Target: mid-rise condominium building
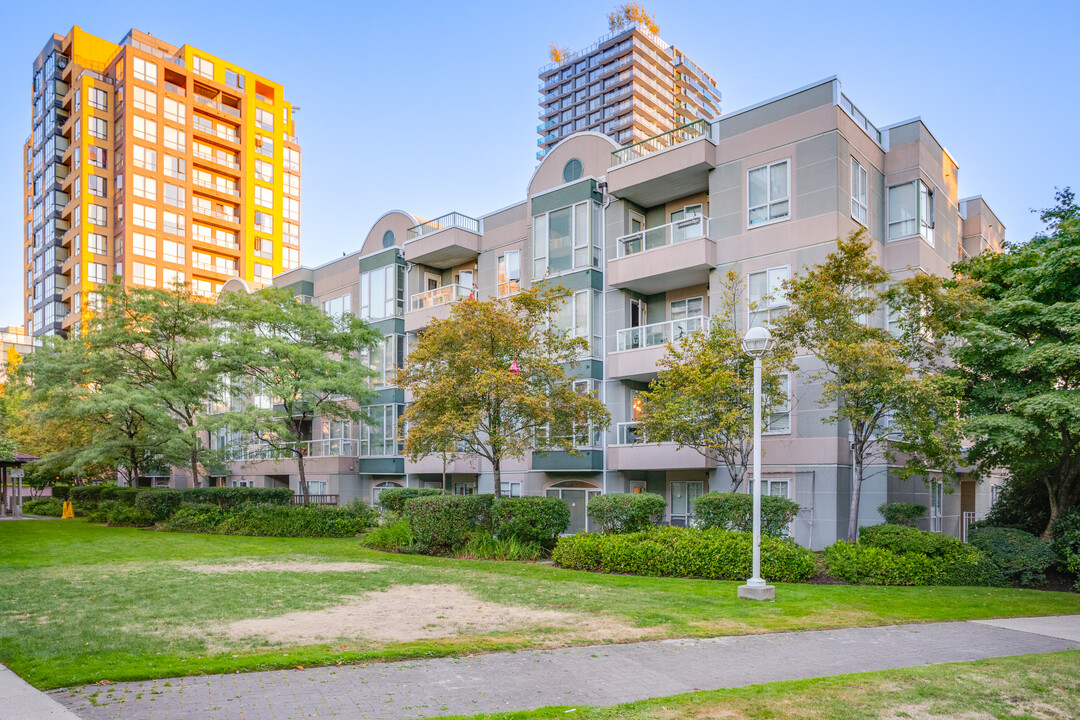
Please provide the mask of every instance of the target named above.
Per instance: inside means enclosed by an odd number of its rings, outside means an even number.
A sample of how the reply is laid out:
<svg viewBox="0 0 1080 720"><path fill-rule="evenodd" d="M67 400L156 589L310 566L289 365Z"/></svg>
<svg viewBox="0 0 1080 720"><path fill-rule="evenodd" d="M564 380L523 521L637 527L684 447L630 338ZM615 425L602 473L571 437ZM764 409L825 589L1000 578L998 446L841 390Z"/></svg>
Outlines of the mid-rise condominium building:
<svg viewBox="0 0 1080 720"><path fill-rule="evenodd" d="M360 354L372 370L378 395L362 424L315 419L304 438L310 491L331 503L356 498L377 504L384 488L434 486L464 494L494 492L492 467L477 456L429 457L414 462L403 456L398 420L409 398L393 382L408 347L433 318L447 316L453 304L472 295L502 298L538 282L556 283L572 291L560 325L590 344L572 372L581 389L597 393L613 416L610 429L585 433L577 453L537 451L501 465L503 494L560 496L572 504L571 532L589 528L585 507L590 497L601 493L654 492L667 499L666 523L692 523L696 495L732 489L727 470L692 449L644 436L639 420L640 394L656 376L666 343L707 326L721 309L722 279L734 267L745 284L736 330L763 324L786 307L780 283L834 251L837 239L863 227L872 240L872 253L895 279L926 272L946 276L959 258L1001 248L1005 228L981 197L960 198L957 163L919 118L880 128L869 121L830 78L708 122L700 121L673 143L622 147L607 135L584 131L563 140L542 159L519 203L472 218L456 211L426 222L400 209L385 213L357 243L359 251L316 268L296 267L273 280L329 313L352 313L370 322L385 338L376 350ZM763 491L795 500L801 508L789 531L799 543L820 549L847 533L852 460L847 427L822 421L834 411L819 404L814 359L803 356L789 379L788 402L768 410L764 440ZM864 525L882 522L876 508L885 501L919 502L928 508L921 527L962 537L968 524L987 513L997 480L964 476L952 494L934 476L903 481L883 457L867 468L858 520ZM222 433L213 440L230 448L233 460L215 484L299 487L295 462L274 459L271 448ZM884 307L868 321L887 328L893 325Z"/></svg>
<svg viewBox="0 0 1080 720"><path fill-rule="evenodd" d="M702 119L709 120L719 117L721 96L714 80L677 47L670 45L641 24L633 23L625 29L612 32L582 51L565 53L557 60L539 69L540 117L537 159L541 158L565 137L579 131L594 131L607 135L620 145L628 145L652 138L654 143L666 143L664 133Z"/></svg>
<svg viewBox="0 0 1080 720"><path fill-rule="evenodd" d="M274 274L299 266L300 218L300 156L291 104L285 100L283 86L194 47L172 45L133 29L117 44L73 28L65 36L53 35L33 63L32 131L25 143L25 313L27 329L34 337L77 330L98 300L98 288L118 277L128 286L169 287L176 282L188 282L196 294L212 299L228 279L236 277L257 285L269 284Z"/></svg>

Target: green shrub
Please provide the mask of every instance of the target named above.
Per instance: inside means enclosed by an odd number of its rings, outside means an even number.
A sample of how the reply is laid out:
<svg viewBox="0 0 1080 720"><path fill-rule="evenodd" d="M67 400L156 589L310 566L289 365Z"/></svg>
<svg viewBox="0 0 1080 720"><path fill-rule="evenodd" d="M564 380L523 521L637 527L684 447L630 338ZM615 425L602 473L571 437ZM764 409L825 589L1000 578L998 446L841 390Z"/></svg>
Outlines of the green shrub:
<svg viewBox="0 0 1080 720"><path fill-rule="evenodd" d="M99 497L101 501L115 501L128 506L133 506L137 495L142 491L137 488L106 485L100 487Z"/></svg>
<svg viewBox="0 0 1080 720"><path fill-rule="evenodd" d="M372 508L358 501L341 507L313 505L246 505L229 512L215 531L220 534L271 537L348 537L357 535L372 526L374 518Z"/></svg>
<svg viewBox="0 0 1080 720"><path fill-rule="evenodd" d="M750 577L752 566L752 534L712 528L704 529L672 527L657 527L644 532L606 535L594 533L586 533L560 538L552 554L553 561L569 569L592 570L650 576L702 578L724 580L743 580ZM770 582L802 582L815 573L815 558L812 552L787 539L765 536L761 543L762 576Z"/></svg>
<svg viewBox="0 0 1080 720"><path fill-rule="evenodd" d="M544 548L540 542L520 539L517 535L497 538L485 533L479 532L473 535L462 549L456 553L457 557L486 560L527 561L533 561L541 559L544 553Z"/></svg>
<svg viewBox="0 0 1080 720"><path fill-rule="evenodd" d="M213 533L226 518L228 513L217 505L205 504L182 505L161 525L162 529L174 532L205 533Z"/></svg>
<svg viewBox="0 0 1080 720"><path fill-rule="evenodd" d="M135 501L135 507L154 518L158 522L165 520L175 512L181 505L184 490L164 489L149 490L143 489L138 494Z"/></svg>
<svg viewBox="0 0 1080 720"><path fill-rule="evenodd" d="M644 531L658 524L663 518L667 503L663 496L655 493L598 494L588 502L587 511L589 518L598 525L603 533L627 533Z"/></svg>
<svg viewBox="0 0 1080 720"><path fill-rule="evenodd" d="M393 523L381 525L373 529L360 538L360 543L365 546L376 549L399 552L409 550L413 544L413 535L407 521L402 518Z"/></svg>
<svg viewBox="0 0 1080 720"><path fill-rule="evenodd" d="M549 543L566 530L570 522L571 512L568 503L557 497L524 497L502 498L493 501L491 515L494 535L501 540L513 538L521 542Z"/></svg>
<svg viewBox="0 0 1080 720"><path fill-rule="evenodd" d="M377 500L384 510L400 516L404 511L404 506L407 501L416 497L425 497L442 495L446 493L440 488L394 488L381 491Z"/></svg>
<svg viewBox="0 0 1080 720"><path fill-rule="evenodd" d="M969 540L970 544L982 551L1001 571L1009 581L1027 587L1045 584L1045 571L1057 561L1057 555L1048 543L1031 534L1019 529L1009 528L985 527L970 533Z"/></svg>
<svg viewBox="0 0 1080 720"><path fill-rule="evenodd" d="M915 527L917 523L926 514L927 508L923 505L914 503L894 502L880 505L877 509L884 519L886 524Z"/></svg>
<svg viewBox="0 0 1080 720"><path fill-rule="evenodd" d="M403 514L412 531L417 549L425 554L447 554L465 545L470 535L479 531L491 533L491 513L494 495L441 495L413 498L406 501Z"/></svg>
<svg viewBox="0 0 1080 720"><path fill-rule="evenodd" d="M895 553L918 553L934 558L944 558L965 552L965 546L959 539L939 533L918 530L914 528L897 525L878 525L859 528L859 544L888 549Z"/></svg>
<svg viewBox="0 0 1080 720"><path fill-rule="evenodd" d="M955 542L935 543L931 540L914 538L909 535L903 537L885 532L871 532L868 539L865 531L873 528L863 528L857 545L841 540L826 548L824 558L830 574L846 582L873 585L963 585L1000 586L1006 584L1003 575L979 550L965 545L954 538L946 538ZM930 552L901 549L921 546ZM900 526L873 526L878 528L913 529Z"/></svg>
<svg viewBox="0 0 1080 720"><path fill-rule="evenodd" d="M710 492L699 496L693 500L695 523L698 528L714 528L730 530L738 532L751 532L753 525L753 498L752 494ZM798 504L786 498L765 495L761 496L761 534L777 537L785 535L791 522L796 516L799 510Z"/></svg>
<svg viewBox="0 0 1080 720"><path fill-rule="evenodd" d="M102 500L101 495L104 486L96 485L86 485L84 486L71 486L69 493L69 498L73 504L74 509L81 514L86 513L88 514L97 507L98 503Z"/></svg>
<svg viewBox="0 0 1080 720"><path fill-rule="evenodd" d="M1078 576L1075 588L1080 591L1080 505L1060 516L1054 523L1052 528L1054 535L1052 546L1056 553L1063 569Z"/></svg>
<svg viewBox="0 0 1080 720"><path fill-rule="evenodd" d="M23 512L26 514L50 517L60 517L62 514L62 502L55 498L40 498L29 500L23 503Z"/></svg>
<svg viewBox="0 0 1080 720"><path fill-rule="evenodd" d="M65 501L69 499L69 493L72 486L64 484L65 485L55 485L51 486L51 496L56 499L61 501Z"/></svg>
<svg viewBox="0 0 1080 720"><path fill-rule="evenodd" d="M104 500L99 507L105 514L105 521L110 526L143 527L154 525L154 518L145 512L120 500Z"/></svg>
<svg viewBox="0 0 1080 720"><path fill-rule="evenodd" d="M181 490L181 504L199 504L206 503L215 504L223 508L237 508L252 504L263 504L286 505L290 503L293 493L291 489L287 488L222 487L210 487L206 488L191 488Z"/></svg>

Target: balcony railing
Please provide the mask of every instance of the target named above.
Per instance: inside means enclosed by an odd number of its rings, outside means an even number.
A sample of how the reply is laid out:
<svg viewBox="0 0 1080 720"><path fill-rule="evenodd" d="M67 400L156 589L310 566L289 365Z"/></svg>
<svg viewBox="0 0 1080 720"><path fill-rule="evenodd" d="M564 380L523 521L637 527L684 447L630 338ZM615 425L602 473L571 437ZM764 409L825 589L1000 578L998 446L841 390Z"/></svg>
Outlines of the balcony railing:
<svg viewBox="0 0 1080 720"><path fill-rule="evenodd" d="M708 236L708 218L702 215L697 215L620 237L617 241L617 257L622 257L701 237Z"/></svg>
<svg viewBox="0 0 1080 720"><path fill-rule="evenodd" d="M451 284L412 295L410 299L410 308L414 311L433 307L450 303L469 296L472 292L471 288L456 284Z"/></svg>
<svg viewBox="0 0 1080 720"><path fill-rule="evenodd" d="M196 177L191 181L196 185L234 196L239 196L240 194L239 190L222 186Z"/></svg>
<svg viewBox="0 0 1080 720"><path fill-rule="evenodd" d="M648 138L633 145L612 152L612 167L629 162L672 147L676 145L710 136L711 132L711 124L705 120L698 120L653 137Z"/></svg>
<svg viewBox="0 0 1080 720"><path fill-rule="evenodd" d="M182 87L176 85L167 81L164 81L163 84L166 90L175 94L182 96L186 96L186 89Z"/></svg>
<svg viewBox="0 0 1080 720"><path fill-rule="evenodd" d="M194 94L193 97L196 102L203 104L239 118L241 114L239 109L232 107L198 94Z"/></svg>
<svg viewBox="0 0 1080 720"><path fill-rule="evenodd" d="M275 447L260 443L228 448L227 456L233 461L242 461L288 459L295 457L294 449L299 447L305 457L358 457L359 441L354 439L322 439L288 443Z"/></svg>
<svg viewBox="0 0 1080 720"><path fill-rule="evenodd" d="M480 233L480 225L478 220L472 218L456 212L453 212L407 229L407 239L410 240L451 227L457 227L476 234Z"/></svg>
<svg viewBox="0 0 1080 720"><path fill-rule="evenodd" d="M882 144L882 134L845 95L841 92L839 102L839 106L873 139L880 145Z"/></svg>
<svg viewBox="0 0 1080 720"><path fill-rule="evenodd" d="M697 331L708 327L708 317L702 316L696 316L687 318L660 322L642 326L622 329L617 332L617 351L635 350L644 348L662 346L671 341L677 341Z"/></svg>
<svg viewBox="0 0 1080 720"><path fill-rule="evenodd" d="M290 498L290 504L295 505L301 505L305 504L314 505L324 505L335 506L339 504L339 495L335 494L308 494L305 501L304 495L296 494Z"/></svg>
<svg viewBox="0 0 1080 720"><path fill-rule="evenodd" d="M192 154L196 157L223 165L232 169L239 169L239 163L234 160L218 156L214 154L192 149Z"/></svg>
<svg viewBox="0 0 1080 720"><path fill-rule="evenodd" d="M163 51L141 42L133 39L129 34L122 40L121 45L126 45L134 47L154 56L184 68L184 61L180 58L168 54Z"/></svg>
<svg viewBox="0 0 1080 720"><path fill-rule="evenodd" d="M617 423L617 444L622 445L632 445L646 442L643 426L640 421L635 421L631 422Z"/></svg>

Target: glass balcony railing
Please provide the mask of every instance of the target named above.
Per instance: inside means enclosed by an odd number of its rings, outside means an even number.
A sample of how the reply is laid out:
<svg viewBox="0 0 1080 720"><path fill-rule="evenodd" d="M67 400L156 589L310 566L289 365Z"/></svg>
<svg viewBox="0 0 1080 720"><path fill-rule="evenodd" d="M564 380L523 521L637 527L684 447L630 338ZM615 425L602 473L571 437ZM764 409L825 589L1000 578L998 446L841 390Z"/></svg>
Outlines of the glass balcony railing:
<svg viewBox="0 0 1080 720"><path fill-rule="evenodd" d="M318 440L303 441L296 443L289 443L275 448L266 444L255 444L229 448L227 453L230 460L237 461L272 460L277 459L289 459L295 457L293 450L298 446L306 457L359 457L359 441L354 439L338 438L329 438Z"/></svg>
<svg viewBox="0 0 1080 720"><path fill-rule="evenodd" d="M697 238L708 236L708 218L702 215L696 215L687 218L622 236L617 239L617 256L622 257Z"/></svg>
<svg viewBox="0 0 1080 720"><path fill-rule="evenodd" d="M645 436L642 423L637 420L632 422L617 423L617 444L622 445L631 445L640 444L646 442Z"/></svg>
<svg viewBox="0 0 1080 720"><path fill-rule="evenodd" d="M410 310L416 311L450 303L469 296L472 292L471 288L456 284L452 284L415 294L410 297Z"/></svg>
<svg viewBox="0 0 1080 720"><path fill-rule="evenodd" d="M708 317L700 315L681 319L660 322L642 326L622 329L617 332L617 351L623 351L662 346L671 341L677 341L697 331L708 327Z"/></svg>
<svg viewBox="0 0 1080 720"><path fill-rule="evenodd" d="M705 120L699 120L653 137L648 138L635 144L612 152L611 166L614 167L678 145L705 137L710 137L711 131L711 124Z"/></svg>
<svg viewBox="0 0 1080 720"><path fill-rule="evenodd" d="M457 227L476 234L480 234L480 224L478 220L472 218L456 212L452 212L440 217L407 229L407 239L410 240L451 227Z"/></svg>

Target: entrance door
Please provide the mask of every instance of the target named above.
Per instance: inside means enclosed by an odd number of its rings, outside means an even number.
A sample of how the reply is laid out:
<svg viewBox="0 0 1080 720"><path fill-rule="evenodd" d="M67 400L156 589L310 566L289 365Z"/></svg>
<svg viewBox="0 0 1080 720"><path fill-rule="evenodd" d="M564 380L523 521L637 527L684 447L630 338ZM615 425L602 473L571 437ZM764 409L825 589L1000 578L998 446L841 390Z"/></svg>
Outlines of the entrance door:
<svg viewBox="0 0 1080 720"><path fill-rule="evenodd" d="M588 501L601 493L599 489L591 489L587 487L551 487L546 492L547 497L560 497L570 506L571 514L570 523L565 532L567 534L574 534L589 531L589 524L586 510ZM586 484L576 481L566 481L581 485Z"/></svg>
<svg viewBox="0 0 1080 720"><path fill-rule="evenodd" d="M703 482L697 481L672 481L670 485L670 494L669 505L671 509L670 522L672 526L686 526L690 524L693 518L693 499L703 494Z"/></svg>
<svg viewBox="0 0 1080 720"><path fill-rule="evenodd" d="M630 327L632 330L630 334L630 341L626 349L637 349L642 347L642 332L640 329L647 324L647 303L643 300L634 299L630 303Z"/></svg>

